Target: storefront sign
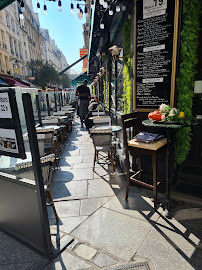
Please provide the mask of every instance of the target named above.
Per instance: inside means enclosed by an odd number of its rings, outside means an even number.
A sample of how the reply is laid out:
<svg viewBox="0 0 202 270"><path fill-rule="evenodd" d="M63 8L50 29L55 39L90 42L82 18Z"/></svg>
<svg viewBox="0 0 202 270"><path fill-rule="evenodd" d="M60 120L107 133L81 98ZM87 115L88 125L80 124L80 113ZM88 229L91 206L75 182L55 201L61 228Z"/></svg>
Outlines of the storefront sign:
<svg viewBox="0 0 202 270"><path fill-rule="evenodd" d="M177 40L178 24L178 16L179 0L141 0L139 1L135 1L135 31L134 35L136 38L135 42L134 83L134 109L141 111L150 111L158 107L162 103L170 104L173 107L174 103L175 74L176 66Z"/></svg>
<svg viewBox="0 0 202 270"><path fill-rule="evenodd" d="M9 93L0 93L0 118L9 118L11 119L12 117L10 105L8 94Z"/></svg>
<svg viewBox="0 0 202 270"><path fill-rule="evenodd" d="M19 116L16 99L15 95L15 91L11 89L6 89L8 90L1 90L0 93L0 155L2 155L14 157L18 157L23 159L26 158L23 140L22 136L22 132L20 122Z"/></svg>

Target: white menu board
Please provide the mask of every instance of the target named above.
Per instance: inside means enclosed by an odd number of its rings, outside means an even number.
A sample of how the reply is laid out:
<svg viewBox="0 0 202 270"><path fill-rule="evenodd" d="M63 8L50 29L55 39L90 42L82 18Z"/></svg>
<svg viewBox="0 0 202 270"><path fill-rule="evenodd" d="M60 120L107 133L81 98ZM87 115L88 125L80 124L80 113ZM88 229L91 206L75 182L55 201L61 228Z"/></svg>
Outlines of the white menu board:
<svg viewBox="0 0 202 270"><path fill-rule="evenodd" d="M5 118L8 119L12 119L12 115L11 110L9 99L8 93L4 92L5 93L0 93L0 118L5 119Z"/></svg>

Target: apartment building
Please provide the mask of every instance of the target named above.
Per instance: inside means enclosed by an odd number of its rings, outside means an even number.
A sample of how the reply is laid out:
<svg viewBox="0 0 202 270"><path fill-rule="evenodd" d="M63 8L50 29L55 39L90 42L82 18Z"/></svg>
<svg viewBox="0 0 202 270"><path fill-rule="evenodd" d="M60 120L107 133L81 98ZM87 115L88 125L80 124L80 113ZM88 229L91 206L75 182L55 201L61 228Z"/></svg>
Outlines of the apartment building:
<svg viewBox="0 0 202 270"><path fill-rule="evenodd" d="M20 11L19 3L16 1L11 4L5 8L0 12L0 73L4 74L8 74L25 78L26 77L32 75L32 71L30 68L30 60L39 60L46 62L53 65L57 71L60 71L68 65L65 57L61 51L57 46L54 39L51 38L47 29L41 29L38 14L33 11L32 0L25 0L25 6L24 19L19 19L19 9Z"/></svg>

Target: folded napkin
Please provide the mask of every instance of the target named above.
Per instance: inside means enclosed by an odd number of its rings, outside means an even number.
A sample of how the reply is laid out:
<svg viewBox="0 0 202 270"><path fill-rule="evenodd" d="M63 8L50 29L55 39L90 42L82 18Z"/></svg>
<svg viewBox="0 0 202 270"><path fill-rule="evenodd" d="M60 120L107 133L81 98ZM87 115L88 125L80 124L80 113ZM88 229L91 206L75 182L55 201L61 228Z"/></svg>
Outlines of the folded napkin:
<svg viewBox="0 0 202 270"><path fill-rule="evenodd" d="M138 133L135 137L136 141L148 143L150 143L162 138L163 138L163 135L156 134L145 132L142 132Z"/></svg>

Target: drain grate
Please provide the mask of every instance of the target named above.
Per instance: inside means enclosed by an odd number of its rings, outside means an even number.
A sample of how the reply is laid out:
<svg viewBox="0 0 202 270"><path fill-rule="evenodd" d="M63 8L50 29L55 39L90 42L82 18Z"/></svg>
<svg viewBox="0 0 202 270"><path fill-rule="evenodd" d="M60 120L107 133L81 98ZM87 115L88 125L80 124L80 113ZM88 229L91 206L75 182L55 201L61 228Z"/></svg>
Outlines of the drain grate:
<svg viewBox="0 0 202 270"><path fill-rule="evenodd" d="M143 262L139 263L131 264L124 265L120 265L108 268L102 268L102 270L150 270L150 268L148 264L146 263L148 262Z"/></svg>

